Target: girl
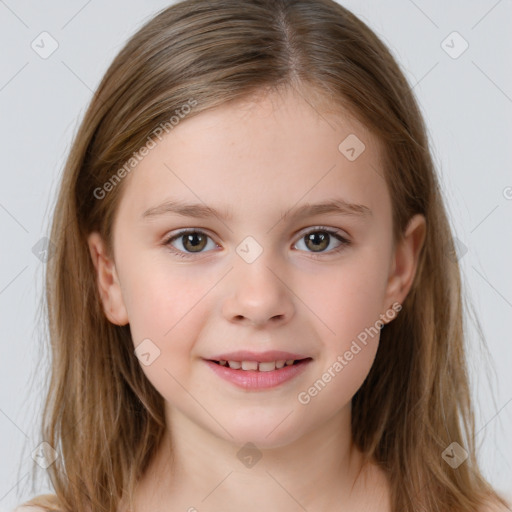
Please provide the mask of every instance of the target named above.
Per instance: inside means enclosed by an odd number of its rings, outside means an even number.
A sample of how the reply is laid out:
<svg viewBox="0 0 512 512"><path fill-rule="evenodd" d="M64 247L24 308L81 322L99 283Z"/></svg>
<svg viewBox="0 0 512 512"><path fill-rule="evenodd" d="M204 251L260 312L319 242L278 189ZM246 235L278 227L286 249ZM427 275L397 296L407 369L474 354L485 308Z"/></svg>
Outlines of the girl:
<svg viewBox="0 0 512 512"><path fill-rule="evenodd" d="M464 356L461 282L453 242L422 119L411 89L389 51L367 26L332 0L187 0L165 9L133 36L109 68L85 116L65 168L50 236L57 248L47 267L47 298L53 368L43 421L41 455L57 494L29 501L43 511L256 511L266 506L278 511L506 511L506 503L481 476L475 456L473 416Z"/></svg>

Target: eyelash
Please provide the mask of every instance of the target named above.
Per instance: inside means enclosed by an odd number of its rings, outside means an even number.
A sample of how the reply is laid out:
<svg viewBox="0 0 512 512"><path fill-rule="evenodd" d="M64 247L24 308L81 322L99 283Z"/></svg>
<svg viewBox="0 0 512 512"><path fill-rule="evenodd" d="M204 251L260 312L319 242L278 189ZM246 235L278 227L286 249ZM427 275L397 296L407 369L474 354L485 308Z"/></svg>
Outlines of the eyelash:
<svg viewBox="0 0 512 512"><path fill-rule="evenodd" d="M326 233L341 242L341 245L336 248L329 251L323 251L316 253L310 251L310 255L315 259L320 258L325 254L336 254L345 248L351 245L351 241L340 235L338 231L322 226L316 226L315 228L303 234L298 241L302 240L306 236L312 233L321 232ZM211 239L211 237L206 233L197 229L185 229L166 238L163 244L165 246L175 255L182 258L193 258L197 254L202 254L201 252L195 253L188 253L174 248L171 244L173 241L188 234L197 234L197 233L205 235Z"/></svg>

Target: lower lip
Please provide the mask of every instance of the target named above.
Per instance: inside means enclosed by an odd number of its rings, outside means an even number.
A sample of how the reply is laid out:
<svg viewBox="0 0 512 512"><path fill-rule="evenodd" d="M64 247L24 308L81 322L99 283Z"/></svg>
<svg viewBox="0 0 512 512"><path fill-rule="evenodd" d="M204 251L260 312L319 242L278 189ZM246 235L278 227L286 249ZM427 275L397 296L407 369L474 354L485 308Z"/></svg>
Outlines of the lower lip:
<svg viewBox="0 0 512 512"><path fill-rule="evenodd" d="M264 372L256 370L241 370L233 369L228 366L223 366L209 360L204 361L217 375L241 388L249 390L255 390L272 388L290 380L302 373L313 359L305 359L293 365L270 371Z"/></svg>

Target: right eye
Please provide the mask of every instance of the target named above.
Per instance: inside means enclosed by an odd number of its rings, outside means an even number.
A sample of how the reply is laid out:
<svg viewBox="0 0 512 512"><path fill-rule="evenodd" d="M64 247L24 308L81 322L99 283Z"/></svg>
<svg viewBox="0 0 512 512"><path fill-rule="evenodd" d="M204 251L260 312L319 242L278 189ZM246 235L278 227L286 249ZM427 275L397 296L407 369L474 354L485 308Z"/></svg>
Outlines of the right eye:
<svg viewBox="0 0 512 512"><path fill-rule="evenodd" d="M212 243L214 249L218 245L205 233L201 231L193 229L189 229L175 233L166 239L163 244L169 248L175 254L180 257L186 258L191 257L195 253L206 252L202 250L208 245L208 238ZM173 243L177 243L183 248L177 247Z"/></svg>

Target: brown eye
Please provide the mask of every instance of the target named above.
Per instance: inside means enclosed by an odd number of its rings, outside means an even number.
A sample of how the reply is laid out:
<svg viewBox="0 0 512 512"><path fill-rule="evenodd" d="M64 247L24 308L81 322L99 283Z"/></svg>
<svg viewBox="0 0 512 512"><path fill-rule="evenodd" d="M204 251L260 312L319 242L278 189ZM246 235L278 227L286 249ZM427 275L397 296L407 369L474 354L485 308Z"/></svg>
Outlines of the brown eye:
<svg viewBox="0 0 512 512"><path fill-rule="evenodd" d="M169 237L164 243L172 252L178 256L183 257L193 256L195 253L199 254L209 252L208 250L219 246L204 232L196 230L186 230L177 233Z"/></svg>
<svg viewBox="0 0 512 512"><path fill-rule="evenodd" d="M194 252L200 252L206 246L206 242L208 237L201 233L196 232L192 233L186 234L182 236L182 242L184 247L187 251Z"/></svg>
<svg viewBox="0 0 512 512"><path fill-rule="evenodd" d="M330 236L327 232L321 231L316 231L318 232L313 232L305 236L304 238L306 242L306 247L307 247L315 252L319 251L323 251L329 244Z"/></svg>
<svg viewBox="0 0 512 512"><path fill-rule="evenodd" d="M318 227L317 229L310 231L300 238L296 244L298 248L308 253L314 257L332 254L336 254L351 244L350 240L344 237L337 231L331 229ZM299 246L303 244L303 248ZM332 245L333 241L335 245Z"/></svg>

